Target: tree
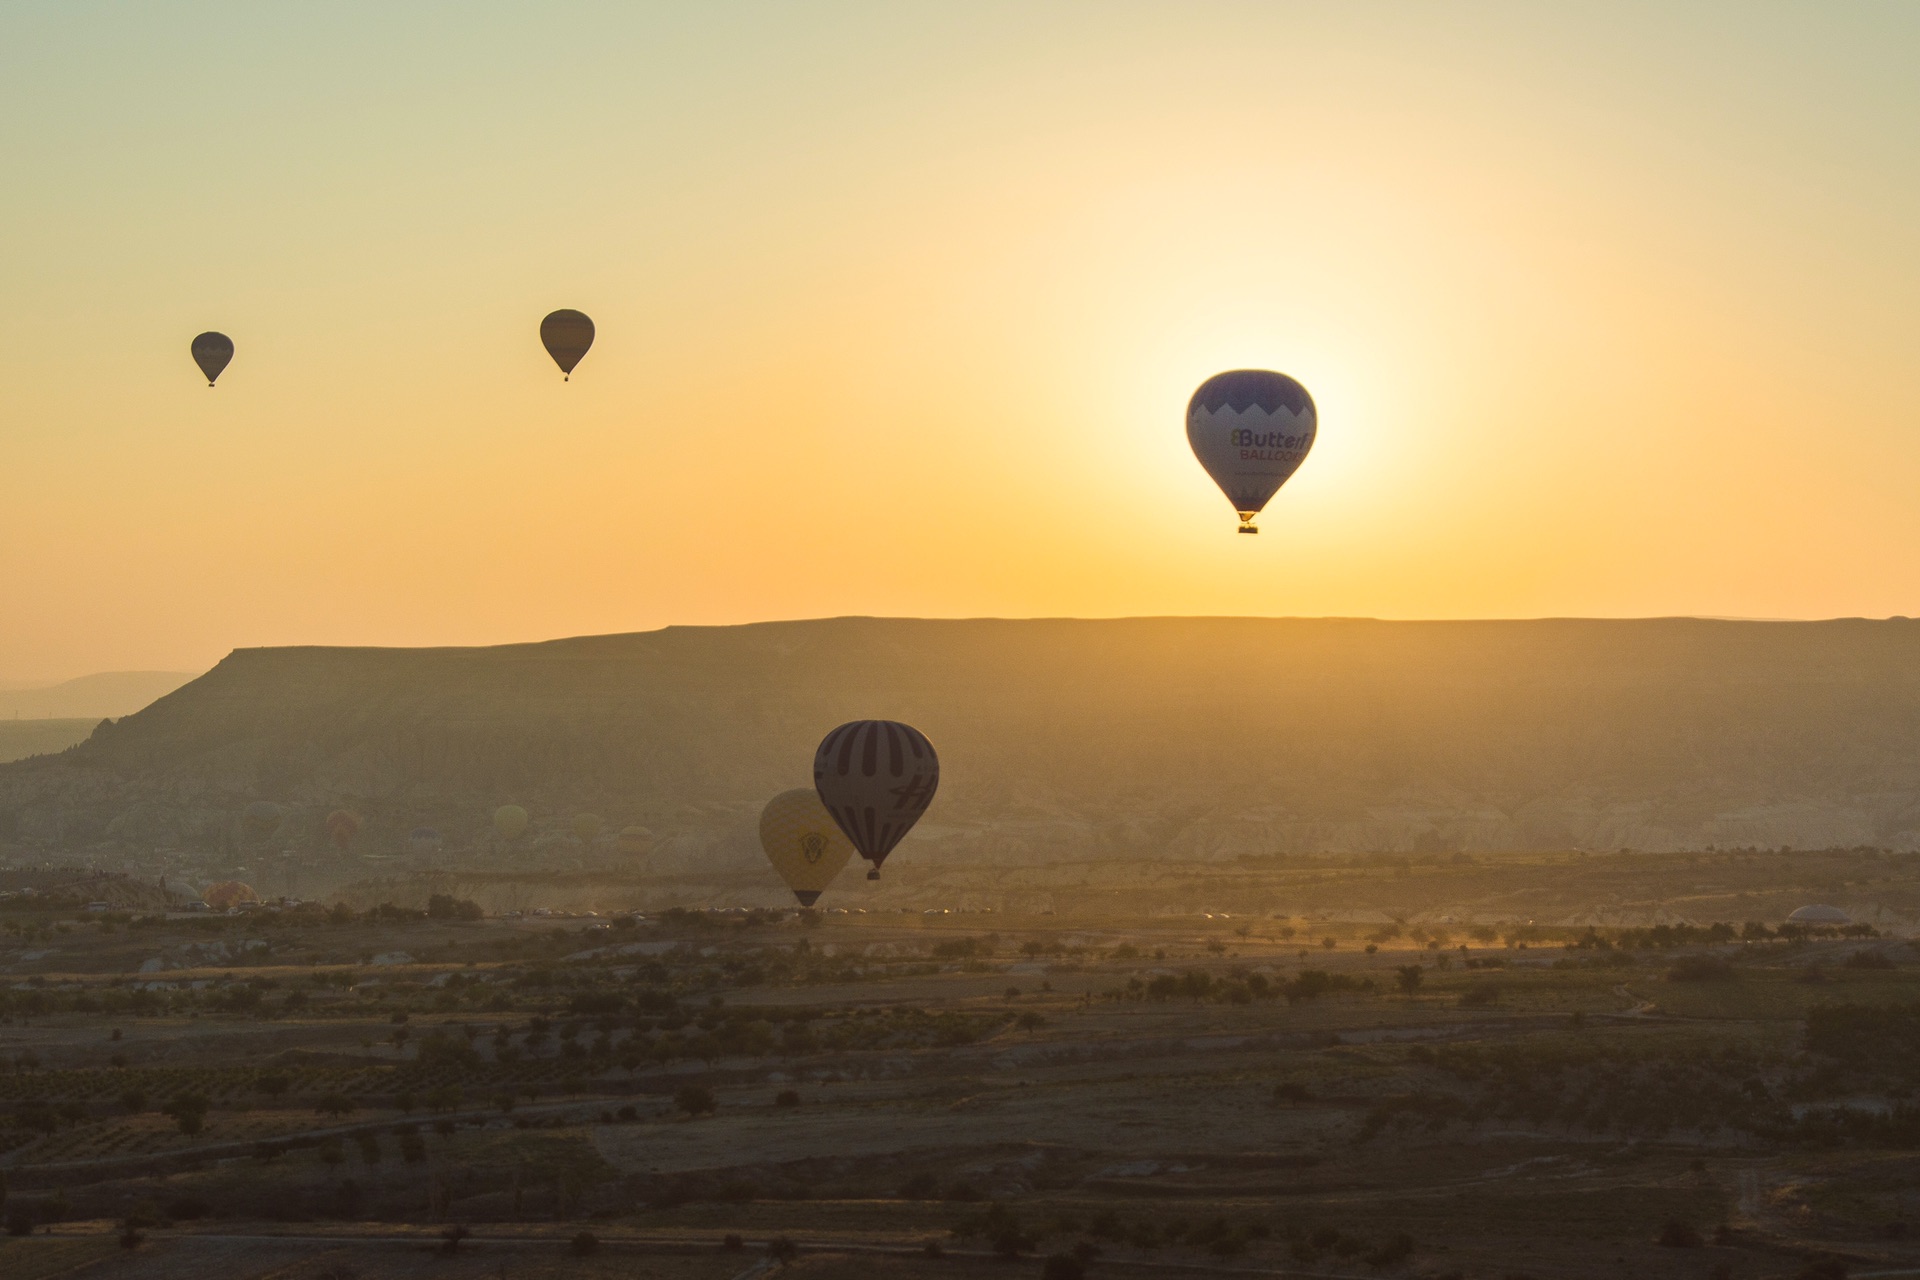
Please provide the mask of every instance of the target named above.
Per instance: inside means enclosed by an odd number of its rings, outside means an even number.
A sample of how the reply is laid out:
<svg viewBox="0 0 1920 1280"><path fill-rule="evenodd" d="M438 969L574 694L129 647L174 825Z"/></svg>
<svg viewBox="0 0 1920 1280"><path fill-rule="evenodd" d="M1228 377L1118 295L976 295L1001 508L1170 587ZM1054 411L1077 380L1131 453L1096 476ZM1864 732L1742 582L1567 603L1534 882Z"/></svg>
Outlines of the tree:
<svg viewBox="0 0 1920 1280"><path fill-rule="evenodd" d="M206 1116L210 1108L210 1102L204 1095L188 1092L177 1096L162 1109L163 1113L174 1119L179 1130L183 1135L194 1136L203 1130Z"/></svg>
<svg viewBox="0 0 1920 1280"><path fill-rule="evenodd" d="M768 1247L769 1256L784 1266L792 1262L798 1255L798 1247L792 1240L784 1236L777 1236L770 1241Z"/></svg>
<svg viewBox="0 0 1920 1280"><path fill-rule="evenodd" d="M319 1099L315 1108L316 1114L328 1115L336 1120L357 1110L357 1105L352 1099L339 1092L330 1092Z"/></svg>
<svg viewBox="0 0 1920 1280"><path fill-rule="evenodd" d="M1070 1254L1053 1254L1044 1261L1042 1272L1042 1280L1083 1280L1085 1269L1083 1262L1078 1258Z"/></svg>
<svg viewBox="0 0 1920 1280"><path fill-rule="evenodd" d="M675 1095L675 1104L691 1116L697 1116L715 1111L717 1105L716 1100L711 1090L703 1086L689 1085L678 1090Z"/></svg>
<svg viewBox="0 0 1920 1280"><path fill-rule="evenodd" d="M1396 970L1396 982L1402 992L1410 997L1419 989L1424 977L1424 967L1418 964L1398 966Z"/></svg>

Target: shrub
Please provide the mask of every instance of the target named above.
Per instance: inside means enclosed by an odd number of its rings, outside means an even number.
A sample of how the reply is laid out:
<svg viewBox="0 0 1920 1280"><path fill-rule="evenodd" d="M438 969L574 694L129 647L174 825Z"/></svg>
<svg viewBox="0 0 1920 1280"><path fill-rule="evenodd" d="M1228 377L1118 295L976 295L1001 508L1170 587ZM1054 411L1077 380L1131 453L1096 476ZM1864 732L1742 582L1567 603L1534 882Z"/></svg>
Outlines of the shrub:
<svg viewBox="0 0 1920 1280"><path fill-rule="evenodd" d="M689 1085L678 1090L675 1095L675 1104L690 1116L697 1116L715 1111L717 1106L716 1100L711 1090L703 1086Z"/></svg>
<svg viewBox="0 0 1920 1280"><path fill-rule="evenodd" d="M1054 1254L1046 1258L1043 1264L1041 1274L1042 1280L1083 1280L1085 1273L1085 1267L1082 1261L1070 1254Z"/></svg>
<svg viewBox="0 0 1920 1280"><path fill-rule="evenodd" d="M1704 1242L1699 1231L1689 1223L1676 1219L1668 1221L1662 1225L1656 1241L1660 1246L1671 1248L1701 1248Z"/></svg>
<svg viewBox="0 0 1920 1280"><path fill-rule="evenodd" d="M801 1102L800 1093L791 1089L786 1089L777 1094L774 1100L774 1105L783 1108L800 1106Z"/></svg>
<svg viewBox="0 0 1920 1280"><path fill-rule="evenodd" d="M1667 976L1668 980L1677 982L1720 981L1731 980L1737 976L1736 971L1725 959L1710 955L1694 955L1680 958L1669 970Z"/></svg>
<svg viewBox="0 0 1920 1280"><path fill-rule="evenodd" d="M1895 962L1882 951L1858 951L1849 956L1844 963L1845 968L1868 970L1891 970L1896 968Z"/></svg>
<svg viewBox="0 0 1920 1280"><path fill-rule="evenodd" d="M599 1239L594 1233L587 1231L581 1231L572 1238L569 1245L570 1254L577 1257L583 1257L590 1256L598 1252L600 1245Z"/></svg>

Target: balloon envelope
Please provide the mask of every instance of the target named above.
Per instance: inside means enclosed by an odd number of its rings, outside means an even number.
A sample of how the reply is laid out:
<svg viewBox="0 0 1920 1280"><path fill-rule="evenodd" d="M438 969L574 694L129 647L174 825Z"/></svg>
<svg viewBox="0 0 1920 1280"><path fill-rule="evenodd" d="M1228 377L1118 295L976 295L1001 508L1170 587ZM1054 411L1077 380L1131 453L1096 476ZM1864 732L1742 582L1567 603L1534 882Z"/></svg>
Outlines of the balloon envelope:
<svg viewBox="0 0 1920 1280"><path fill-rule="evenodd" d="M242 827L248 834L263 837L272 834L280 825L283 818L283 812L279 805L261 801L248 804L242 814Z"/></svg>
<svg viewBox="0 0 1920 1280"><path fill-rule="evenodd" d="M585 844L591 845L604 832L605 822L600 816L590 813L580 813L575 816L572 822L572 828L575 835Z"/></svg>
<svg viewBox="0 0 1920 1280"><path fill-rule="evenodd" d="M623 855L637 857L645 856L651 848L653 837L649 829L641 826L630 826L621 830L618 837L619 850Z"/></svg>
<svg viewBox="0 0 1920 1280"><path fill-rule="evenodd" d="M217 909L226 909L245 903L258 903L260 899L256 891L249 885L236 881L225 881L210 886L202 893L202 900Z"/></svg>
<svg viewBox="0 0 1920 1280"><path fill-rule="evenodd" d="M345 850L361 829L362 821L358 814L345 810L335 810L327 815L324 825L330 840L339 848Z"/></svg>
<svg viewBox="0 0 1920 1280"><path fill-rule="evenodd" d="M540 336L546 350L569 379L571 371L587 353L594 341L595 329L591 319L578 310L562 309L548 314L540 324Z"/></svg>
<svg viewBox="0 0 1920 1280"><path fill-rule="evenodd" d="M229 363L234 355L234 345L226 335L212 330L198 335L192 340L190 349L193 360L207 378L209 386L213 386L220 374Z"/></svg>
<svg viewBox="0 0 1920 1280"><path fill-rule="evenodd" d="M1203 383L1188 403L1187 424L1189 442L1198 460L1225 494L1242 520L1241 532L1258 533L1251 521L1302 463L1315 440L1317 421L1315 407L1304 386L1284 374L1260 370L1241 370L1219 374Z"/></svg>
<svg viewBox="0 0 1920 1280"><path fill-rule="evenodd" d="M939 763L931 743L914 728L895 721L867 720L845 723L827 734L818 746L814 762L815 790L835 821L861 855L874 865L868 878L877 879L879 866L924 812L938 787Z"/></svg>
<svg viewBox="0 0 1920 1280"><path fill-rule="evenodd" d="M509 840L515 839L525 832L529 824L529 815L525 809L517 805L507 805L498 808L493 816L494 824L500 835Z"/></svg>
<svg viewBox="0 0 1920 1280"><path fill-rule="evenodd" d="M853 848L813 789L797 788L777 794L764 806L759 825L761 843L768 859L802 906L811 906L853 856Z"/></svg>

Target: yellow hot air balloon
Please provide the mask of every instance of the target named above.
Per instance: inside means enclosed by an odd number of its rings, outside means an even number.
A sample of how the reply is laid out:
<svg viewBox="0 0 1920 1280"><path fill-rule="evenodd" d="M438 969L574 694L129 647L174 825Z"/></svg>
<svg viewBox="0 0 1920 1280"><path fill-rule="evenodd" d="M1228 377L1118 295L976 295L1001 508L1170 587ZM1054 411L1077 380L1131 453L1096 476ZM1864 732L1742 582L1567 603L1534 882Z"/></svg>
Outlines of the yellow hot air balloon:
<svg viewBox="0 0 1920 1280"><path fill-rule="evenodd" d="M853 847L812 788L798 788L775 795L764 808L760 820L760 839L770 862L803 906L811 906L853 856Z"/></svg>
<svg viewBox="0 0 1920 1280"><path fill-rule="evenodd" d="M512 842L525 832L529 824L529 815L525 809L517 805L506 805L496 809L493 819L497 831L505 839Z"/></svg>
<svg viewBox="0 0 1920 1280"><path fill-rule="evenodd" d="M650 850L653 840L653 836L650 830L642 826L629 826L621 830L618 837L619 850L621 854L632 857L644 857Z"/></svg>
<svg viewBox="0 0 1920 1280"><path fill-rule="evenodd" d="M604 831L605 823L600 816L590 813L579 813L573 818L572 827L574 833L585 845L592 845Z"/></svg>

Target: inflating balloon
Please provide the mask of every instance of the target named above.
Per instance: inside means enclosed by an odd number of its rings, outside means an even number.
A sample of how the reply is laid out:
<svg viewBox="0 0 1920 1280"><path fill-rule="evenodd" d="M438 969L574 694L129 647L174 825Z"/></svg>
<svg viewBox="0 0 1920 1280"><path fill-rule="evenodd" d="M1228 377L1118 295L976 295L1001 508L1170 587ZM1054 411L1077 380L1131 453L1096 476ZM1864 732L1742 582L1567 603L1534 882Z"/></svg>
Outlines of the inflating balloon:
<svg viewBox="0 0 1920 1280"><path fill-rule="evenodd" d="M508 841L516 839L525 832L529 824L529 815L525 809L517 805L505 805L496 810L493 819L497 832Z"/></svg>
<svg viewBox="0 0 1920 1280"><path fill-rule="evenodd" d="M270 836L278 829L285 815L279 805L263 801L257 801L246 806L242 814L242 826L246 834L258 838Z"/></svg>
<svg viewBox="0 0 1920 1280"><path fill-rule="evenodd" d="M190 347L192 358L207 379L209 387L213 387L218 377L234 356L234 344L226 335L211 330L200 334L193 339Z"/></svg>
<svg viewBox="0 0 1920 1280"><path fill-rule="evenodd" d="M343 809L330 812L324 821L324 827L332 843L343 851L348 848L361 829L362 819L355 813Z"/></svg>
<svg viewBox="0 0 1920 1280"><path fill-rule="evenodd" d="M868 720L845 723L827 734L817 748L814 763L815 788L823 804L862 857L872 864L867 878L878 879L880 865L928 807L939 782L939 763L931 743L914 728L894 721Z"/></svg>
<svg viewBox="0 0 1920 1280"><path fill-rule="evenodd" d="M853 848L813 789L797 788L776 795L764 806L759 825L761 843L768 859L802 906L811 907L853 855Z"/></svg>
<svg viewBox="0 0 1920 1280"><path fill-rule="evenodd" d="M595 328L590 318L578 310L562 309L549 313L540 324L540 337L547 351L563 372L564 380L570 381L570 373L589 350L594 340Z"/></svg>
<svg viewBox="0 0 1920 1280"><path fill-rule="evenodd" d="M653 841L653 836L649 829L642 826L629 826L620 831L618 837L618 846L620 854L631 857L643 857L650 851Z"/></svg>
<svg viewBox="0 0 1920 1280"><path fill-rule="evenodd" d="M592 845L604 831L605 823L600 816L590 813L579 813L572 819L572 828L575 835L583 844Z"/></svg>
<svg viewBox="0 0 1920 1280"><path fill-rule="evenodd" d="M1258 534L1252 520L1301 464L1315 441L1316 413L1312 399L1301 384L1281 373L1259 370L1241 370L1219 374L1203 383L1188 403L1187 422L1188 441L1201 464L1229 499L1241 521L1239 533Z"/></svg>

